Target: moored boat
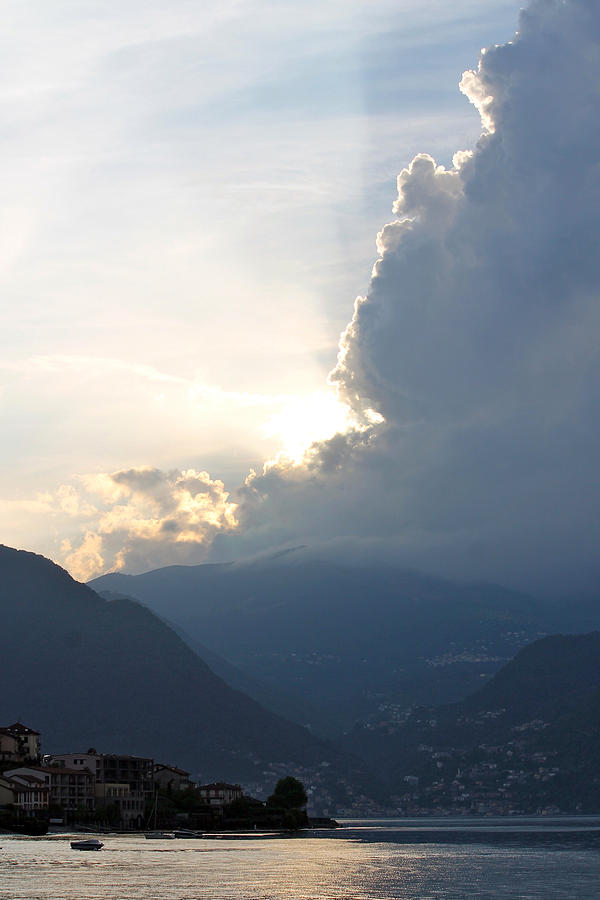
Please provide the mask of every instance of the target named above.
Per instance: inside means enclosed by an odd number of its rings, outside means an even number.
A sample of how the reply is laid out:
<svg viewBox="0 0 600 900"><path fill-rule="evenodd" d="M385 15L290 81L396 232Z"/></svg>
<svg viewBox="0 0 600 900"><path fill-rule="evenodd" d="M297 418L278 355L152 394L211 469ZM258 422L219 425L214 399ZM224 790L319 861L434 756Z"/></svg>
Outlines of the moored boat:
<svg viewBox="0 0 600 900"><path fill-rule="evenodd" d="M95 838L83 840L77 841L71 841L70 845L72 849L83 850L100 850L104 845L101 841Z"/></svg>
<svg viewBox="0 0 600 900"><path fill-rule="evenodd" d="M172 832L149 832L145 834L145 838L152 840L170 840L175 839L175 834Z"/></svg>

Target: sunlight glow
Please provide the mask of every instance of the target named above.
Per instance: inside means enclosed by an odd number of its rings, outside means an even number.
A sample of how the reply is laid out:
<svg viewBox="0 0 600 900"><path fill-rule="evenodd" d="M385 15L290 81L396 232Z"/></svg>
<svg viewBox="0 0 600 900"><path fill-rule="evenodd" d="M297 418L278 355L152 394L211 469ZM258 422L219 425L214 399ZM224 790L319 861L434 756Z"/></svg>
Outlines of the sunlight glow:
<svg viewBox="0 0 600 900"><path fill-rule="evenodd" d="M266 436L279 438L283 445L283 454L295 463L301 462L305 452L314 442L327 440L336 434L345 432L351 427L352 421L350 409L339 401L335 393L318 392L307 396L294 398L262 426L262 431Z"/></svg>

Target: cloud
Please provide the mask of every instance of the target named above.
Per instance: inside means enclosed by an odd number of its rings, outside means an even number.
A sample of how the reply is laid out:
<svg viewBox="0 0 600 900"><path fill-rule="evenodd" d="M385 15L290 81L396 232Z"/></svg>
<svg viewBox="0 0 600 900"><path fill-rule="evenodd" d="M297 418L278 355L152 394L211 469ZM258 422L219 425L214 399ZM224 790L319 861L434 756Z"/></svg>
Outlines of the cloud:
<svg viewBox="0 0 600 900"><path fill-rule="evenodd" d="M80 477L78 490L73 485L60 487L54 500L61 510L78 516L84 536L75 546L69 538L62 542L61 558L75 577L85 580L103 571L121 569L126 564L137 569L200 558L218 531L230 532L237 527L236 509L221 481L211 479L208 473L191 469L165 472L151 467L138 467L109 473L99 473ZM89 502L93 497L96 507Z"/></svg>
<svg viewBox="0 0 600 900"><path fill-rule="evenodd" d="M597 575L600 425L595 411L600 390L600 259L596 248L600 222L600 115L597 86L600 80L600 8L589 0L533 2L521 15L519 30L512 41L481 54L478 69L464 74L460 88L481 113L484 131L473 153L458 152L449 171L421 153L399 174L395 218L378 234L378 256L366 296L357 299L352 319L342 336L338 360L330 379L357 417L375 409L386 422L313 448L301 470L281 467L250 478L241 493L240 521L250 547L253 535L333 539L336 535L393 541L395 557L410 564L469 577L488 577L545 589L588 585Z"/></svg>
<svg viewBox="0 0 600 900"><path fill-rule="evenodd" d="M102 555L102 539L100 535L92 532L87 532L79 546L73 550L70 540L66 539L62 542L61 551L63 555L65 565L74 577L82 581L86 581L105 569L105 561Z"/></svg>
<svg viewBox="0 0 600 900"><path fill-rule="evenodd" d="M132 469L88 482L110 505L96 531L112 549L112 559L132 570L150 558L155 566L181 545L226 558L297 540L322 546L383 548L398 561L424 569L466 577L484 577L549 591L589 587L598 573L600 422L596 413L600 386L600 256L596 250L600 225L600 52L600 8L590 0L534 0L522 14L514 40L482 52L477 69L464 74L460 88L482 115L483 133L472 153L457 149L451 169L438 165L429 154L419 153L399 175L395 219L381 229L377 241L378 256L366 295L356 300L353 315L341 338L337 363L329 379L350 414L348 430L311 446L300 462L279 460L252 474L232 497L207 475ZM197 478L205 488L193 494Z"/></svg>

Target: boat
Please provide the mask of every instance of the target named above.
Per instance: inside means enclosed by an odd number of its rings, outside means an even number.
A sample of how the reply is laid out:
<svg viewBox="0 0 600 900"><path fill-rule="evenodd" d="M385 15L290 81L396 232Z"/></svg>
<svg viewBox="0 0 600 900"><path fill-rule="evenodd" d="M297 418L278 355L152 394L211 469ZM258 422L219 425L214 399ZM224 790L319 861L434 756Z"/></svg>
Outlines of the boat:
<svg viewBox="0 0 600 900"><path fill-rule="evenodd" d="M187 829L180 829L174 831L175 838L182 839L194 839L203 837L203 832L195 831Z"/></svg>
<svg viewBox="0 0 600 900"><path fill-rule="evenodd" d="M156 788L153 807L146 824L146 828L149 828L151 820L153 819L154 831L149 831L145 832L145 838L151 840L170 840L175 839L175 834L172 832L164 832L157 830L158 792Z"/></svg>
<svg viewBox="0 0 600 900"><path fill-rule="evenodd" d="M100 850L104 845L101 841L95 838L83 840L77 841L72 841L70 845L72 849L83 850Z"/></svg>

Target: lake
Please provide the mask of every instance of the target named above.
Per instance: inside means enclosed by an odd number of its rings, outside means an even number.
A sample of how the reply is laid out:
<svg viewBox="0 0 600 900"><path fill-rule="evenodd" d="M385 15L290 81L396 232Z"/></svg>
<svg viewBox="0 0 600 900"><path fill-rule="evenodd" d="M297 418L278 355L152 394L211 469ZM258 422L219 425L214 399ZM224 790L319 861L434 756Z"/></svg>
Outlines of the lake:
<svg viewBox="0 0 600 900"><path fill-rule="evenodd" d="M295 836L240 836L208 837L200 840L148 841L141 835L101 835L106 847L97 853L71 850L72 835L51 835L41 838L0 835L0 899L5 900L190 900L371 900L434 900L504 900L511 897L521 900L596 900L600 895L600 818L492 819L345 820L342 830L301 833Z"/></svg>

